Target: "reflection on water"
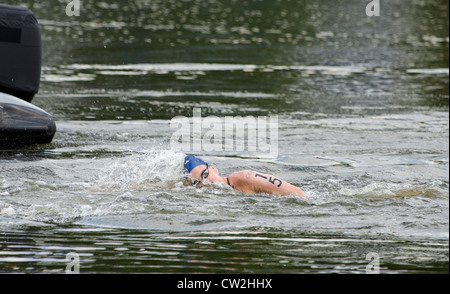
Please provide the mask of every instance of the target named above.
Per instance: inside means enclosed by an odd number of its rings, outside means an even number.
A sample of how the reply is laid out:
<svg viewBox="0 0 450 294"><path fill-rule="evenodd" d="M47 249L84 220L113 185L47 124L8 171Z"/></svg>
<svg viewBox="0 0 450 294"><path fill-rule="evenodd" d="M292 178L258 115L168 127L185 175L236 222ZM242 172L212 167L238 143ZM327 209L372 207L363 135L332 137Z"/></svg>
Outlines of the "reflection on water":
<svg viewBox="0 0 450 294"><path fill-rule="evenodd" d="M40 23L43 42L43 62L41 88L33 102L54 115L59 130L50 145L0 152L0 272L65 272L68 252L76 252L80 258L82 272L103 273L131 272L182 273L364 273L367 265L366 254L373 252L381 257L380 271L386 273L448 273L448 118L449 72L448 1L383 1L380 17L367 17L362 1L251 1L177 1L173 0L107 1L83 0L79 17L69 17L64 13L67 2L57 0L37 1L24 0L20 3L32 9ZM202 116L278 116L279 153L276 159L262 159L243 152L226 155L211 151L198 154L216 166L223 175L242 169L266 171L302 187L311 199L242 194L227 187L190 187L183 183L181 169L183 153L170 150L170 120L178 115L192 117L194 107L202 108Z"/></svg>
<svg viewBox="0 0 450 294"><path fill-rule="evenodd" d="M67 226L56 229L30 227L26 232L27 236L20 232L8 231L10 238L7 249L0 251L0 262L6 266L2 270L13 271L60 273L66 268L67 262L66 257L68 250L77 254L80 261L80 272L95 272L114 273L121 272L125 268L132 273L191 273L195 272L212 273L290 273L288 274L325 272L332 273L366 273L366 252L387 252L382 257L386 259L396 259L396 265L380 266L380 272L389 273L439 272L435 269L444 268L446 263L428 258L422 259L421 266L408 269L409 263L415 259L414 255L423 254L445 255L446 247L439 243L428 241L426 251L421 242L405 240L394 242L386 242L382 240L369 238L343 238L334 234L313 235L274 231L270 232L259 232L258 227L250 231L210 233L194 232L182 234L178 233L163 234L158 232L107 228L82 228ZM46 235L44 239L38 235Z"/></svg>

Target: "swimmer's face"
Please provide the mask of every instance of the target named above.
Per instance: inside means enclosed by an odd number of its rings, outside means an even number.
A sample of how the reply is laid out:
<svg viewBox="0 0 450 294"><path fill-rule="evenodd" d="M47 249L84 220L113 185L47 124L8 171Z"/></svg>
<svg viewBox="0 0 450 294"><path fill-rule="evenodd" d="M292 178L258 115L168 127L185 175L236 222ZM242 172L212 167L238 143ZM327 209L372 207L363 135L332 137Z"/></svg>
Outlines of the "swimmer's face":
<svg viewBox="0 0 450 294"><path fill-rule="evenodd" d="M199 182L203 183L210 182L214 181L214 180L217 175L217 168L213 166L199 165L193 169L191 170L190 175L191 181L194 183Z"/></svg>

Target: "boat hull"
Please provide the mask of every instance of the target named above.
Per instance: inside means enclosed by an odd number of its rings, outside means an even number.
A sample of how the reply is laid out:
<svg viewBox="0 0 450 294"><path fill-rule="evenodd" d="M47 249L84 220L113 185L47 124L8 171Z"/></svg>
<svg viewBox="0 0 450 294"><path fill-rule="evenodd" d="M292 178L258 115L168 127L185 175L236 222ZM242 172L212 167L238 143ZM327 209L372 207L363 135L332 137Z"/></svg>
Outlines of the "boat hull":
<svg viewBox="0 0 450 294"><path fill-rule="evenodd" d="M56 131L56 126L53 118L50 114L38 107L25 101L11 95L3 93L0 93L0 147L1 149L26 145L50 143L52 141Z"/></svg>

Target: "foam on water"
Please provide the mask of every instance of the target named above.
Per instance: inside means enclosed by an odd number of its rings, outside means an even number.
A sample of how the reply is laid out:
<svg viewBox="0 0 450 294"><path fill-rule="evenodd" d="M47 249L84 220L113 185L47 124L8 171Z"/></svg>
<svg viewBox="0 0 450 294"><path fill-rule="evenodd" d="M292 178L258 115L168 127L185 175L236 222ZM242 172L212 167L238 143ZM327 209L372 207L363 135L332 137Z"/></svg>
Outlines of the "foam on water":
<svg viewBox="0 0 450 294"><path fill-rule="evenodd" d="M116 159L115 161L100 172L96 183L99 187L106 188L125 190L132 188L136 188L142 185L154 183L163 183L167 184L174 183L182 179L183 166L182 165L185 154L168 149L153 149L145 152L133 153L132 155Z"/></svg>

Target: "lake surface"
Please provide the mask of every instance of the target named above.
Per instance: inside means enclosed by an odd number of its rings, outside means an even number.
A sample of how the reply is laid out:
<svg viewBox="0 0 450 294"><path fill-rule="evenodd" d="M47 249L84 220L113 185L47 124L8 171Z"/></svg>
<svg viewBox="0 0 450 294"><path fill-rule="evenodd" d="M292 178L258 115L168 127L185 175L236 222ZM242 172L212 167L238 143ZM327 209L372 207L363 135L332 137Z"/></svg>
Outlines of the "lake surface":
<svg viewBox="0 0 450 294"><path fill-rule="evenodd" d="M41 273L63 273L76 255L81 273L364 273L368 266L378 261L380 273L449 273L449 5L447 1L381 1L380 16L366 16L366 1L250 1L169 1L81 1L80 16L66 16L67 1L5 1L9 4L28 6L40 22L43 45L43 64L40 90L32 102L55 116L57 132L52 144L0 152L0 272ZM192 123L195 110L200 109L202 117L227 117L276 118L277 142L275 154L242 150L174 150L170 140L176 129L170 126L175 117L185 117ZM222 176L244 168L269 173L301 187L310 199L243 194L226 187L196 187L183 184L182 163L185 154L197 154L218 168Z"/></svg>

